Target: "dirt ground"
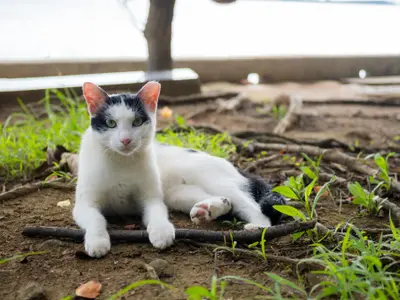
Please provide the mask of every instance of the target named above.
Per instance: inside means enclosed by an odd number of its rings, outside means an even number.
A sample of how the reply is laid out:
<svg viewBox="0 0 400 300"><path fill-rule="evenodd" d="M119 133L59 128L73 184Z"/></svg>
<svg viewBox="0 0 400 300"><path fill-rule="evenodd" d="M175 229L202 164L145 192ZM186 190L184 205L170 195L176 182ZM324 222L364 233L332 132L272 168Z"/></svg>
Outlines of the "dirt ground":
<svg viewBox="0 0 400 300"><path fill-rule="evenodd" d="M178 288L171 291L154 286L146 286L138 288L125 295L123 299L186 299L184 292L185 288L194 285L210 286L211 277L217 269L221 275L235 275L254 280L262 284L272 286L272 282L262 272L271 271L291 280L296 279L296 275L289 266L279 263L241 256L234 257L230 254L219 254L216 261L213 253L205 248L179 243L166 250L160 252L149 245L135 244L125 244L113 245L111 252L101 260L89 259L82 255L83 245L64 241L22 237L22 231L25 226L52 226L75 227L71 214L74 197L72 192L48 189L39 191L16 199L10 200L0 204L0 257L3 258L30 251L50 251L45 254L14 260L0 266L0 300L29 299L26 287L33 282L44 289L50 299L60 299L65 296L74 294L75 289L81 284L90 280L96 280L103 284L102 293L98 299L104 299L130 283L150 277L144 265L156 259L165 259L171 266L172 270L168 276L159 278ZM396 116L400 115L400 107L377 107L354 105L314 105L304 105L300 120L294 128L286 133L285 136L308 141L334 138L352 145L385 147L399 145L395 137L400 135L400 121ZM188 121L192 124L211 124L232 132L251 130L270 133L278 121L275 117L258 114L259 105L247 104L239 110L224 113L206 112L200 114L209 103L170 107L174 112L186 117L198 111L199 114ZM383 227L387 222L386 218L358 217L356 206L344 206L339 208L332 199L323 199L318 206L319 221L326 226L335 227L339 222L351 220L355 225L362 227ZM267 253L295 258L310 256L310 248L300 241L293 242L289 236L272 241L268 244ZM236 282L228 285L225 299L253 299L266 294L262 291L247 284ZM272 168L267 167L254 171L274 184L281 184L286 179L284 167ZM173 213L172 219L176 227L187 228L209 228L215 229L227 228L219 223L213 223L196 227L192 224L187 216ZM347 197L345 189L335 188L332 194L338 199ZM58 207L56 203L63 200L71 200L71 207ZM169 121L160 119L159 128ZM394 171L399 175L400 169ZM122 225L110 225L116 227Z"/></svg>

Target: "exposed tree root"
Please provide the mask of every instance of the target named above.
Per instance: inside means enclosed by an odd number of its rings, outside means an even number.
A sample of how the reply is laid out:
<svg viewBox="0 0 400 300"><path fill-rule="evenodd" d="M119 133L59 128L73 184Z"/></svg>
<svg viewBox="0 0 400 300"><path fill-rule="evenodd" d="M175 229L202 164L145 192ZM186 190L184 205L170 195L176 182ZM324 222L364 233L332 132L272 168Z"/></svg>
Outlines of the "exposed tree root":
<svg viewBox="0 0 400 300"><path fill-rule="evenodd" d="M177 240L187 239L205 242L223 242L231 240L231 233L233 238L233 239L239 243L251 243L261 240L262 230L252 232L243 230L237 231L215 231L203 230L181 229L176 229L175 235ZM23 231L23 235L31 237L43 237L64 238L76 241L82 241L84 236L84 230L78 229L54 227L26 227ZM310 222L294 222L273 226L267 229L265 235L265 239L268 240L284 236L297 232L314 228L315 224L315 220ZM148 234L146 230L108 230L112 241L117 242L128 242L149 243Z"/></svg>
<svg viewBox="0 0 400 300"><path fill-rule="evenodd" d="M299 118L299 114L302 107L302 99L298 97L291 97L290 100L290 104L286 114L285 115L276 126L273 130L273 133L278 134L282 134L292 127L297 122Z"/></svg>
<svg viewBox="0 0 400 300"><path fill-rule="evenodd" d="M400 207L394 203L389 201L390 200L379 198L377 198L377 201L382 205L383 209L391 214L391 217L395 225L398 226L400 225Z"/></svg>
<svg viewBox="0 0 400 300"><path fill-rule="evenodd" d="M248 100L248 98L243 94L239 94L230 99L217 98L215 103L206 106L188 114L185 117L185 119L189 120L211 112L215 112L219 113L227 111L234 111L240 109L244 101Z"/></svg>
<svg viewBox="0 0 400 300"><path fill-rule="evenodd" d="M398 180L393 179L392 184L392 188L399 192L400 192L400 182L396 181Z"/></svg>
<svg viewBox="0 0 400 300"><path fill-rule="evenodd" d="M253 143L252 145L255 151L281 151L295 153L305 153L309 155L316 156L322 155L322 159L325 160L338 163L345 166L350 170L361 173L367 175L375 175L377 172L377 170L366 165L365 165L360 161L355 158L343 153L336 150L330 149L322 149L317 147L300 145L269 144L259 143Z"/></svg>
<svg viewBox="0 0 400 300"><path fill-rule="evenodd" d="M230 99L234 97L238 96L239 93L235 92L209 92L207 93L193 94L193 95L173 97L169 96L161 95L159 98L159 105L180 105L189 104L211 100L214 100L222 98L223 99Z"/></svg>

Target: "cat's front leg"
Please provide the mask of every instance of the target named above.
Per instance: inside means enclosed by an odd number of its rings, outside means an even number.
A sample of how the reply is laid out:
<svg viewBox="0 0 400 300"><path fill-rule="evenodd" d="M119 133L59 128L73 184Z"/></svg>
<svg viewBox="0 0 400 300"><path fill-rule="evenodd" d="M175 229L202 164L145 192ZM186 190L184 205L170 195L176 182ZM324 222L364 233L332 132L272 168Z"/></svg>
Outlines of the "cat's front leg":
<svg viewBox="0 0 400 300"><path fill-rule="evenodd" d="M173 244L175 237L175 229L173 225L168 218L168 212L167 208L161 199L156 198L145 201L144 206L144 211L143 222L147 229L149 235L149 239L152 245L157 248L163 249Z"/></svg>
<svg viewBox="0 0 400 300"><path fill-rule="evenodd" d="M111 247L110 239L109 235L107 231L107 223L105 218L97 207L91 206L89 201L78 201L73 210L73 217L78 226L85 230L85 235L84 239L85 249L89 256L99 258L107 254Z"/></svg>

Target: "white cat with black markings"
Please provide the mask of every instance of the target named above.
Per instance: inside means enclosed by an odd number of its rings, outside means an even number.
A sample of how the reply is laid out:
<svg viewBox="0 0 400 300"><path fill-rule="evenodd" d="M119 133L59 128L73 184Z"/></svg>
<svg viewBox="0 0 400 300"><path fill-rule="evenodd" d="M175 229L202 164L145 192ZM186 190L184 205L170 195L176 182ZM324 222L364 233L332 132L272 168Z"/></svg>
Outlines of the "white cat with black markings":
<svg viewBox="0 0 400 300"><path fill-rule="evenodd" d="M110 250L110 240L104 215L142 214L152 245L161 249L170 246L173 242L175 234L174 228L168 218L167 208L187 213L195 223L213 220L229 212L247 222L244 228L251 230L278 224L282 215L271 207L275 204L285 204L284 199L279 195L271 192L271 187L261 178L246 174L238 170L228 161L200 151L161 144L155 141L157 103L160 92L160 84L150 81L136 94L125 94L107 95L104 90L92 83L84 83L83 91L91 118L91 124L82 137L79 161L76 200L73 215L77 224L85 230L85 249L91 257L101 257Z"/></svg>

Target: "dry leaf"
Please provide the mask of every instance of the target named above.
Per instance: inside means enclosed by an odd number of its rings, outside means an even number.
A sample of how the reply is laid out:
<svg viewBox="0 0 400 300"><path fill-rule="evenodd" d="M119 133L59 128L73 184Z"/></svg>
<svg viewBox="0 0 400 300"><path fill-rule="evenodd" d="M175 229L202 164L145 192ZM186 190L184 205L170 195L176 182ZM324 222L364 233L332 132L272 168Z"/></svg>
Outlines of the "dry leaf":
<svg viewBox="0 0 400 300"><path fill-rule="evenodd" d="M322 193L321 198L322 199L326 198L330 195L329 194L328 190L326 190ZM314 192L317 193L319 192L322 187L320 186L315 186L314 188Z"/></svg>
<svg viewBox="0 0 400 300"><path fill-rule="evenodd" d="M60 201L57 203L57 206L62 207L67 207L71 205L71 204L70 200L66 199L68 200Z"/></svg>
<svg viewBox="0 0 400 300"><path fill-rule="evenodd" d="M167 119L171 118L172 116L173 111L168 107L167 106L163 108L160 111L160 116Z"/></svg>
<svg viewBox="0 0 400 300"><path fill-rule="evenodd" d="M76 296L92 299L94 299L98 296L99 296L102 285L98 282L91 280L93 281L90 281L81 285L81 286L77 288L75 292Z"/></svg>

